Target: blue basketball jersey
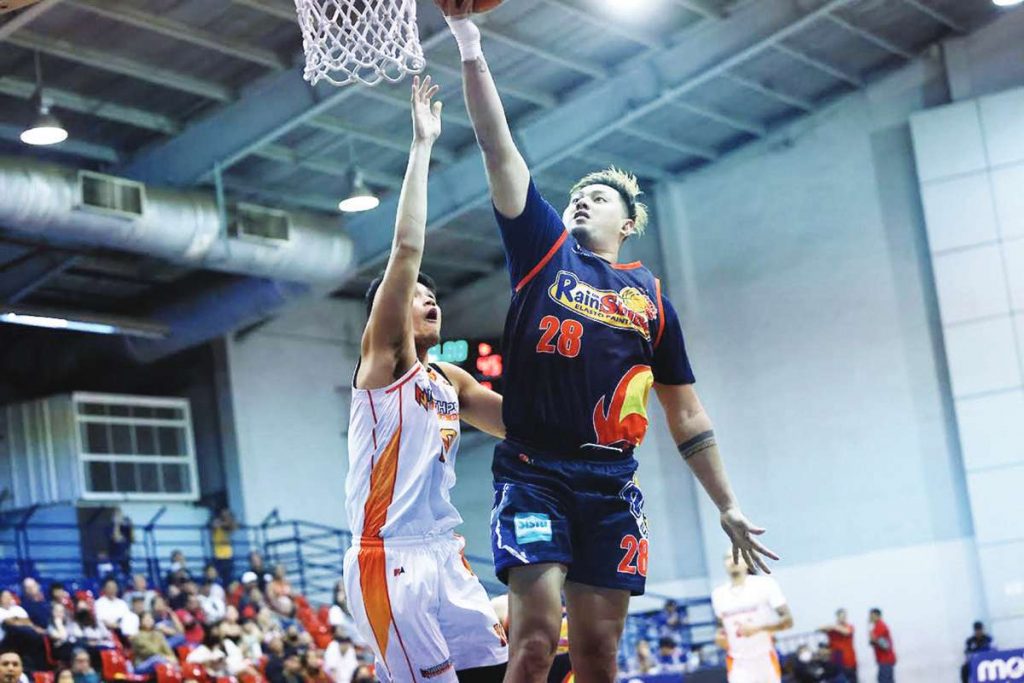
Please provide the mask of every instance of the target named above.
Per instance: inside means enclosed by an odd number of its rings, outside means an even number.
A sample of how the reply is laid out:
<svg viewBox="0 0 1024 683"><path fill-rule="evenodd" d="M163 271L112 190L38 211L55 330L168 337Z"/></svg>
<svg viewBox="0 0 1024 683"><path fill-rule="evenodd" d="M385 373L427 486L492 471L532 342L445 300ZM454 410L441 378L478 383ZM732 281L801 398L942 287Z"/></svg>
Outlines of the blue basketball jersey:
<svg viewBox="0 0 1024 683"><path fill-rule="evenodd" d="M495 211L503 239L513 292L502 341L505 364L503 416L509 439L571 458L584 446L593 445L630 451L644 439L648 423L647 400L653 382L674 385L694 383L677 314L661 291L660 281L640 263L610 264L585 248L567 231L558 212L542 196L532 182L523 214L511 220Z"/></svg>

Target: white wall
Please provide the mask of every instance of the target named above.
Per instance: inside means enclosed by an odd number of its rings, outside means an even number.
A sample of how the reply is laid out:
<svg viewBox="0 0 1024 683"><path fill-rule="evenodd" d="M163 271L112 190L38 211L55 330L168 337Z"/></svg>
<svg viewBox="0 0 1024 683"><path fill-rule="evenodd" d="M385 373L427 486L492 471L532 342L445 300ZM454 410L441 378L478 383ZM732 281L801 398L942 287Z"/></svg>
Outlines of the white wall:
<svg viewBox="0 0 1024 683"><path fill-rule="evenodd" d="M237 440L237 463L228 464L229 471L238 468L242 501L231 501L249 523L257 523L276 507L283 518L310 520L339 527L348 527L344 507L344 483L347 470L346 439L350 382L358 356L358 344L364 320L361 302L327 301L310 302L293 308L270 323L228 343L228 361L231 396Z"/></svg>

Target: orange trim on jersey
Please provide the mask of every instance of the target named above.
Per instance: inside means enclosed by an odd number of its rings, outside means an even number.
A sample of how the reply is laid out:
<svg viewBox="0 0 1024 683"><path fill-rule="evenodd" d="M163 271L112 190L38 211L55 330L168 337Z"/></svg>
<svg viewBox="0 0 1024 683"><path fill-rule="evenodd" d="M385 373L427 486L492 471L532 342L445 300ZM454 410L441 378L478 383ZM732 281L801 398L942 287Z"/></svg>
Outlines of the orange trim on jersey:
<svg viewBox="0 0 1024 683"><path fill-rule="evenodd" d="M524 287L543 269L552 258L565 241L569 234L565 230L551 248L534 268L529 271L519 282L515 287L515 292L519 292Z"/></svg>
<svg viewBox="0 0 1024 683"><path fill-rule="evenodd" d="M377 537L386 522L388 509L392 501L397 477L398 461L401 437L401 419L399 426L371 470L370 485L370 491L364 506L364 515L362 536Z"/></svg>
<svg viewBox="0 0 1024 683"><path fill-rule="evenodd" d="M614 263L610 264L613 269L620 270L629 270L637 268L644 266L641 261L635 261L628 263Z"/></svg>
<svg viewBox="0 0 1024 683"><path fill-rule="evenodd" d="M770 653L771 660L775 671L777 675L781 677L782 670L781 669L781 665L776 651L773 649Z"/></svg>
<svg viewBox="0 0 1024 683"><path fill-rule="evenodd" d="M730 672L731 674L734 664L733 656L727 655L726 660L726 664L727 676Z"/></svg>
<svg viewBox="0 0 1024 683"><path fill-rule="evenodd" d="M661 289L661 284L660 279L655 278L657 304L659 321L658 330L654 343L654 347L656 350L661 341L665 326L665 320Z"/></svg>
<svg viewBox="0 0 1024 683"><path fill-rule="evenodd" d="M405 384L414 377L421 367L420 363L417 361L409 371L395 384L385 390L385 394L389 394L400 389Z"/></svg>

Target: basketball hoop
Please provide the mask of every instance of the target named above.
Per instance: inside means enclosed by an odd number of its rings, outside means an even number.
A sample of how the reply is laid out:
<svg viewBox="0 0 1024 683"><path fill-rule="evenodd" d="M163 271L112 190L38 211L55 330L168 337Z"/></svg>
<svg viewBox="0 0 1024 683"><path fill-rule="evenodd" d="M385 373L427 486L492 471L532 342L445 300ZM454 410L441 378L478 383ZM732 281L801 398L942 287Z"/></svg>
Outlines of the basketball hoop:
<svg viewBox="0 0 1024 683"><path fill-rule="evenodd" d="M295 0L298 20L303 36L303 46L306 60L304 78L315 86L321 79L337 86L358 82L372 86L382 81L397 82L410 73L420 73L425 65L416 22L416 0Z"/></svg>

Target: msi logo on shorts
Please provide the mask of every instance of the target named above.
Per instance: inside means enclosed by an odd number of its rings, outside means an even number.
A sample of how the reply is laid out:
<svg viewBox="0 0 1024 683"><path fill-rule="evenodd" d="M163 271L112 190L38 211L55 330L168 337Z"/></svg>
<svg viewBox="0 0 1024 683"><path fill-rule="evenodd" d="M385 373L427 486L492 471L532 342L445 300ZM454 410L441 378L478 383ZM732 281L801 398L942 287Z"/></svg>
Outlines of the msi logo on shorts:
<svg viewBox="0 0 1024 683"><path fill-rule="evenodd" d="M393 576L397 578L399 575L404 574L406 570L405 571L404 567L400 567L394 568L393 572Z"/></svg>

